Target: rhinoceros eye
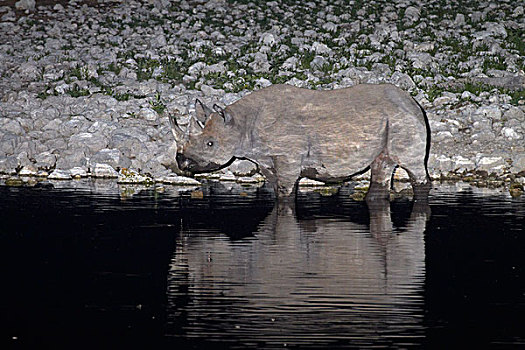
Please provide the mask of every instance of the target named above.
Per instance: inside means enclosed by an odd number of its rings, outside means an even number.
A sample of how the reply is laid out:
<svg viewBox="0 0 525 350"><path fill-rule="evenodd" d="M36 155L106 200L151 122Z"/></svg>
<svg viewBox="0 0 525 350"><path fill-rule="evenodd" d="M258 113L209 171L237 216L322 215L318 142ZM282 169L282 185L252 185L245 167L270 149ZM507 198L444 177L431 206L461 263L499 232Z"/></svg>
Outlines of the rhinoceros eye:
<svg viewBox="0 0 525 350"><path fill-rule="evenodd" d="M213 141L208 141L207 144L208 147L212 147L214 145Z"/></svg>

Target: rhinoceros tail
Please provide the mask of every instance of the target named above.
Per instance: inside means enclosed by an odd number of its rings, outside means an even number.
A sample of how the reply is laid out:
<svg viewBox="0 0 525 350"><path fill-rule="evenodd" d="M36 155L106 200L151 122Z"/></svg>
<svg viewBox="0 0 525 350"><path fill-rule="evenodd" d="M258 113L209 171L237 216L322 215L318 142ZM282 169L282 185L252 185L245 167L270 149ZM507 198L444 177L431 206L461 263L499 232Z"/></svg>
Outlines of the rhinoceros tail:
<svg viewBox="0 0 525 350"><path fill-rule="evenodd" d="M431 131L429 122L428 117L426 112L420 104L414 99L414 100L419 107L422 113L426 129L426 149L424 161L425 169L428 178L429 177L430 178L428 171L428 161L430 153L431 143Z"/></svg>

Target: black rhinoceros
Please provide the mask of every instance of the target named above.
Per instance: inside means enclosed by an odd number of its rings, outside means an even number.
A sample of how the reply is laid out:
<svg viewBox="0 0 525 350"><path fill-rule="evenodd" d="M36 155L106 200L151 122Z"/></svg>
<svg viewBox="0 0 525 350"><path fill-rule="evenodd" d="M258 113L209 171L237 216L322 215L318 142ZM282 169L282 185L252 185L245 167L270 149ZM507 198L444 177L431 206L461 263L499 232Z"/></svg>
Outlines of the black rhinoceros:
<svg viewBox="0 0 525 350"><path fill-rule="evenodd" d="M426 196L430 187L430 181L426 166L430 143L430 132L425 113L415 100L405 92L390 84L364 84L347 88L328 91L309 90L287 85L275 85L253 92L225 108L214 105L212 110L196 100L196 117L192 117L186 131L180 128L174 115L170 118L177 145L177 162L180 169L191 173L210 172L227 166L237 159L248 159L257 164L260 171L273 186L277 197L294 195L299 178L304 177L326 182L338 182L371 168L371 184L368 197L387 197L394 168L398 166L408 171L416 196Z"/></svg>

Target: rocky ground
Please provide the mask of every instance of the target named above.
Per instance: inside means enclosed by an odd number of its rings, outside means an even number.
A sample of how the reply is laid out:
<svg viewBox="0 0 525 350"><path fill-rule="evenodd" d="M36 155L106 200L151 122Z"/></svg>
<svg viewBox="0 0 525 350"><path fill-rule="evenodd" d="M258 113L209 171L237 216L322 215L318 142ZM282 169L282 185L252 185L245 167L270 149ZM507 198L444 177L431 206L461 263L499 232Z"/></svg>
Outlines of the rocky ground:
<svg viewBox="0 0 525 350"><path fill-rule="evenodd" d="M410 92L427 110L432 132L432 145L428 169L434 178L461 176L466 179L483 177L525 183L525 26L524 3L516 0L484 1L418 1L414 0L334 1L279 1L263 2L251 0L172 1L166 0L140 1L42 1L23 0L8 2L0 8L0 172L4 182L17 182L21 175L57 179L77 177L116 177L121 182L142 182L191 183L172 172L175 148L166 113L175 109L187 114L194 112L194 99L199 98L208 104L228 105L252 91L278 82L316 89L335 89L362 83L392 83ZM250 164L238 163L219 178L249 182L260 181Z"/></svg>

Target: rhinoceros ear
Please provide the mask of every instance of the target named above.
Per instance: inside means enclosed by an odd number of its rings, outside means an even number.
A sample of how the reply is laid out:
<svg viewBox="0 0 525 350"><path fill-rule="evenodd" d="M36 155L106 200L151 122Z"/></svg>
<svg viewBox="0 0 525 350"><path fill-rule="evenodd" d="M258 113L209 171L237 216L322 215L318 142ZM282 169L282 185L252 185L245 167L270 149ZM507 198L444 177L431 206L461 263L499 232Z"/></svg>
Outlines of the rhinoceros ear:
<svg viewBox="0 0 525 350"><path fill-rule="evenodd" d="M224 109L216 104L215 105L214 103L213 108L224 120L226 124L229 124L232 120L233 119L230 113L229 113Z"/></svg>
<svg viewBox="0 0 525 350"><path fill-rule="evenodd" d="M196 117L198 121L205 124L207 120L211 113L214 111L202 103L199 99L196 99L195 103L196 113Z"/></svg>
<svg viewBox="0 0 525 350"><path fill-rule="evenodd" d="M190 135L195 135L200 134L203 130L203 128L198 120L194 118L190 118L190 120L188 126L188 131Z"/></svg>
<svg viewBox="0 0 525 350"><path fill-rule="evenodd" d="M179 142L184 138L184 133L182 129L180 127L177 122L176 115L172 114L169 114L168 116L169 122L170 120L171 129L176 141Z"/></svg>

